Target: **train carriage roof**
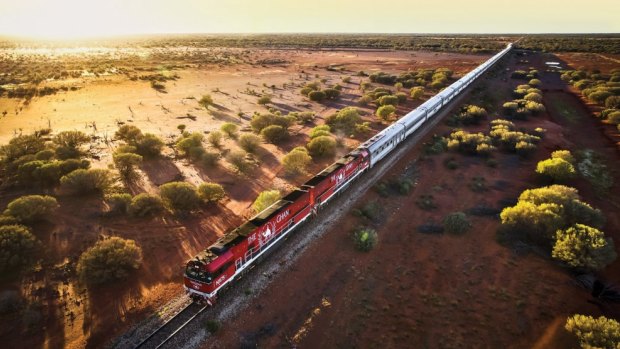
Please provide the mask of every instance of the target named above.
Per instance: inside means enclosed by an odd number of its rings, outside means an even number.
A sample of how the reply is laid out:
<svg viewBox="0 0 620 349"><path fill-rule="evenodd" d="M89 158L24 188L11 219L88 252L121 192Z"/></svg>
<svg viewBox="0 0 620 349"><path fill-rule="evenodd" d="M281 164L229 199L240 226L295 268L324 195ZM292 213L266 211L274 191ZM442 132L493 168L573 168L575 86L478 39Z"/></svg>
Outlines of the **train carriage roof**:
<svg viewBox="0 0 620 349"><path fill-rule="evenodd" d="M270 206L264 210L259 213L250 220L250 222L257 226L259 226L265 223L278 213L279 213L281 209L290 204L291 202L287 200L280 199Z"/></svg>

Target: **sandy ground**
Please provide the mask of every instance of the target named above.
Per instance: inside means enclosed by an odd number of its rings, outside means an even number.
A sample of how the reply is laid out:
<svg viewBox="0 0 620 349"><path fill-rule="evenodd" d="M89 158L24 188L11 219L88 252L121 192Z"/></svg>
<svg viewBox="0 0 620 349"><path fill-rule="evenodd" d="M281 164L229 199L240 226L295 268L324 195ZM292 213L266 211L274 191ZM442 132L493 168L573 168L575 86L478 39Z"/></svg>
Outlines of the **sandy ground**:
<svg viewBox="0 0 620 349"><path fill-rule="evenodd" d="M260 191L276 187L283 190L303 182L308 176L286 179L280 171L279 159L293 147L305 144L309 127L296 127L290 141L281 146L265 145L259 153L260 166L247 176L238 176L225 165L206 172L173 157L171 149L166 149L164 158L146 161L141 167L143 179L129 189L133 192L156 191L158 185L182 177L193 183L208 180L221 183L230 195L227 201L186 217L167 215L153 219L135 219L103 216L105 207L98 197L75 198L59 195L60 211L52 220L34 227L35 234L47 247L42 270L20 281L1 284L3 289L19 289L25 296L38 302L44 314L42 324L36 332L23 329L19 314L0 317L3 327L0 338L8 347L83 348L99 348L181 292L181 279L184 262L227 230L239 224L249 213L249 206ZM83 77L61 83L79 86L78 90L33 99L27 105L16 99L0 98L0 111L8 111L0 120L0 143L4 143L15 134L50 127L56 132L64 130L81 130L95 137L98 157L92 166L105 167L110 163L110 152L117 145L109 140L119 124L135 124L146 132L152 132L169 140L178 133L176 126L182 123L191 131L207 132L227 121L247 123L246 118L238 118L239 111L247 118L255 111L266 111L265 107L256 104L257 97L243 93L248 89L274 96L270 107L283 111L314 110L319 116L316 123L321 125L323 117L345 106L353 105L360 94L358 71L385 71L396 73L423 67L448 67L460 75L484 60L486 56L417 52L358 51L333 52L253 50L250 54L252 64L216 65L193 63L173 71L180 79L165 82L166 93L154 91L146 81L131 81L122 76ZM101 237L112 235L135 239L144 251L144 265L130 281L87 291L76 284L71 269L80 253ZM317 79L327 79L327 84L341 83L344 87L342 99L323 105L303 100L299 94L299 85ZM16 196L37 192L35 188L0 193L0 204L4 205ZM207 110L199 107L196 100L204 93L211 93L217 105ZM324 159L312 165L311 172L317 172L333 159ZM409 101L398 109L401 115L421 102ZM366 120L373 121L372 109L362 109ZM272 64L255 63L269 58L282 63ZM345 76L353 76L351 84L343 84L340 79ZM343 67L343 71L327 71L329 65ZM345 139L345 143L352 146L362 139ZM374 122L372 126L374 132L385 126ZM234 142L226 141L225 148L235 148Z"/></svg>

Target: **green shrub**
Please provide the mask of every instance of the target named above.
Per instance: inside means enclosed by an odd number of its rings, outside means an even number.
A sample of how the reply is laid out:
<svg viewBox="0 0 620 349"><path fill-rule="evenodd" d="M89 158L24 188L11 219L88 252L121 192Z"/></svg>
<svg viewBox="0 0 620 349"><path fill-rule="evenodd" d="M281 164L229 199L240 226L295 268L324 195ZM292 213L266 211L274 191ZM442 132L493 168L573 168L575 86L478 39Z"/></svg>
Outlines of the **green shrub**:
<svg viewBox="0 0 620 349"><path fill-rule="evenodd" d="M525 95L523 98L526 100L535 102L540 103L542 102L542 97L540 94L532 92Z"/></svg>
<svg viewBox="0 0 620 349"><path fill-rule="evenodd" d="M407 98L407 94L402 92L399 92L394 95L398 98L398 104L402 104L406 102Z"/></svg>
<svg viewBox="0 0 620 349"><path fill-rule="evenodd" d="M610 96L605 99L605 107L609 109L620 109L620 96L614 95L616 96Z"/></svg>
<svg viewBox="0 0 620 349"><path fill-rule="evenodd" d="M337 113L329 115L326 119L326 123L330 126L332 130L340 130L348 134L349 134L355 130L356 125L362 122L361 117L357 108L353 107L347 107L338 111Z"/></svg>
<svg viewBox="0 0 620 349"><path fill-rule="evenodd" d="M575 158L573 156L569 150L558 150L553 152L552 151L551 157L552 159L559 158L564 160L574 165L576 162Z"/></svg>
<svg viewBox="0 0 620 349"><path fill-rule="evenodd" d="M254 114L250 122L250 126L254 132L259 133L265 128L272 125L278 125L286 129L290 126L295 119L294 117L289 118L284 116L268 113L264 114Z"/></svg>
<svg viewBox="0 0 620 349"><path fill-rule="evenodd" d="M609 122L612 124L616 124L616 125L620 124L620 111L616 111L609 113L607 117L608 122Z"/></svg>
<svg viewBox="0 0 620 349"><path fill-rule="evenodd" d="M132 179L136 177L136 172L135 167L139 165L142 161L143 157L137 154L131 153L113 153L113 160L114 164L119 172L121 178L128 180Z"/></svg>
<svg viewBox="0 0 620 349"><path fill-rule="evenodd" d="M190 156L190 150L194 148L202 148L203 134L196 132L189 134L185 134L176 144L176 149L181 152L186 156Z"/></svg>
<svg viewBox="0 0 620 349"><path fill-rule="evenodd" d="M456 115L456 120L463 124L477 124L483 119L487 118L487 113L485 109L481 107L474 105L468 105L460 109L460 113Z"/></svg>
<svg viewBox="0 0 620 349"><path fill-rule="evenodd" d="M163 148L164 144L163 140L157 136L149 133L145 133L142 137L139 137L137 141L134 145L137 149L137 153L143 156L148 157L152 157L159 156Z"/></svg>
<svg viewBox="0 0 620 349"><path fill-rule="evenodd" d="M287 130L281 126L277 125L271 125L261 130L261 135L267 143L277 144L284 140L288 135Z"/></svg>
<svg viewBox="0 0 620 349"><path fill-rule="evenodd" d="M113 183L113 181L108 170L102 169L78 169L62 177L60 181L63 188L73 194L79 195L97 192L105 192Z"/></svg>
<svg viewBox="0 0 620 349"><path fill-rule="evenodd" d="M397 96L391 95L387 95L379 98L378 101L380 106L387 106L385 105L397 106L399 102L399 100Z"/></svg>
<svg viewBox="0 0 620 349"><path fill-rule="evenodd" d="M363 227L355 230L353 237L355 246L359 250L365 252L372 250L378 241L378 236L377 232L373 229L365 227Z"/></svg>
<svg viewBox="0 0 620 349"><path fill-rule="evenodd" d="M543 104L532 101L528 101L525 106L526 109L533 114L538 114L544 112L546 109Z"/></svg>
<svg viewBox="0 0 620 349"><path fill-rule="evenodd" d="M115 138L122 140L131 145L136 144L138 139L138 138L142 136L142 131L138 127L131 125L123 125L115 132Z"/></svg>
<svg viewBox="0 0 620 349"><path fill-rule="evenodd" d="M331 134L331 129L329 125L319 125L321 126L317 126L312 129L311 130L309 135L311 139L315 138L319 136L330 136Z"/></svg>
<svg viewBox="0 0 620 349"><path fill-rule="evenodd" d="M290 175L293 175L305 173L308 166L312 161L312 159L308 152L304 147L300 149L296 148L283 157L282 163L286 173Z"/></svg>
<svg viewBox="0 0 620 349"><path fill-rule="evenodd" d="M565 329L577 336L582 348L587 349L601 348L610 349L617 348L618 343L620 343L620 324L615 320L601 316L595 319L591 316L581 315L576 314L567 319Z"/></svg>
<svg viewBox="0 0 620 349"><path fill-rule="evenodd" d="M565 181L574 178L576 173L573 165L569 162L561 158L551 158L538 162L536 169L537 173L544 175L550 178L555 181Z"/></svg>
<svg viewBox="0 0 620 349"><path fill-rule="evenodd" d="M239 139L238 143L241 148L249 153L254 153L260 146L262 142L260 137L253 134L245 133L239 137Z"/></svg>
<svg viewBox="0 0 620 349"><path fill-rule="evenodd" d="M323 101L326 97L326 96L325 92L321 91L312 91L308 93L308 98L312 101L319 102Z"/></svg>
<svg viewBox="0 0 620 349"><path fill-rule="evenodd" d="M107 282L126 278L133 271L138 269L142 263L142 249L132 240L127 240L117 237L111 237L111 238L97 242L94 246L85 251L79 258L76 268L77 273L82 281L90 285L102 284Z"/></svg>
<svg viewBox="0 0 620 349"><path fill-rule="evenodd" d="M255 212L258 213L264 210L277 201L278 201L281 196L279 190L267 190L260 193L252 205Z"/></svg>
<svg viewBox="0 0 620 349"><path fill-rule="evenodd" d="M541 85L543 83L538 79L531 79L528 83L530 86L537 87Z"/></svg>
<svg viewBox="0 0 620 349"><path fill-rule="evenodd" d="M588 98L593 101L597 103L604 103L606 99L613 95L611 92L604 90L597 90L587 94Z"/></svg>
<svg viewBox="0 0 620 349"><path fill-rule="evenodd" d="M337 99L340 95L340 91L338 89L334 88L328 88L322 91L325 93L325 97L328 99L333 100Z"/></svg>
<svg viewBox="0 0 620 349"><path fill-rule="evenodd" d="M207 139L211 146L215 148L220 148L222 144L221 145L222 137L223 137L221 132L216 130L213 130L208 134Z"/></svg>
<svg viewBox="0 0 620 349"><path fill-rule="evenodd" d="M60 159L76 158L80 156L81 152L79 148L84 144L90 141L90 137L80 131L63 131L58 134L52 138L52 142L57 146L56 152L56 156Z"/></svg>
<svg viewBox="0 0 620 349"><path fill-rule="evenodd" d="M201 153L200 158L199 160L202 166L207 167L214 167L217 163L220 157L219 153L206 151L204 149Z"/></svg>
<svg viewBox="0 0 620 349"><path fill-rule="evenodd" d="M246 159L246 153L242 150L232 150L226 157L227 161L240 173L244 173L250 169L251 165Z"/></svg>
<svg viewBox="0 0 620 349"><path fill-rule="evenodd" d="M5 161L12 162L26 155L33 155L45 149L45 140L38 135L34 134L30 135L20 135L11 139L7 145L0 146L0 158L4 158Z"/></svg>
<svg viewBox="0 0 620 349"><path fill-rule="evenodd" d="M45 150L43 150L35 154L35 159L38 160L45 160L43 161L51 160L54 156L54 151L47 149Z"/></svg>
<svg viewBox="0 0 620 349"><path fill-rule="evenodd" d="M447 232L455 234L462 234L466 232L471 226L471 225L465 213L461 212L454 212L449 214L444 218L443 223L444 228Z"/></svg>
<svg viewBox="0 0 620 349"><path fill-rule="evenodd" d="M39 241L32 235L28 228L20 225L5 225L0 227L0 270L3 274L17 271L30 266L35 262L40 245Z"/></svg>
<svg viewBox="0 0 620 349"><path fill-rule="evenodd" d="M260 97L257 102L260 105L265 105L271 103L271 97L270 97L266 95Z"/></svg>
<svg viewBox="0 0 620 349"><path fill-rule="evenodd" d="M233 123L228 122L221 125L220 130L225 134L226 134L228 138L232 139L236 139L237 137L238 126L237 125Z"/></svg>
<svg viewBox="0 0 620 349"><path fill-rule="evenodd" d="M598 154L591 150L585 150L579 153L580 160L577 165L577 168L581 176L585 178L593 187L598 195L602 195L608 192L611 187L613 186L614 180L603 158Z"/></svg>
<svg viewBox="0 0 620 349"><path fill-rule="evenodd" d="M159 186L161 197L170 208L176 211L190 211L198 206L200 199L195 186L186 182L170 182Z"/></svg>
<svg viewBox="0 0 620 349"><path fill-rule="evenodd" d="M127 213L131 204L132 198L131 194L125 193L114 193L106 196L106 201L109 207L109 212L114 213Z"/></svg>
<svg viewBox="0 0 620 349"><path fill-rule="evenodd" d="M396 108L392 105L388 104L382 106L378 108L376 112L376 116L381 120L385 121L387 120L395 114L396 110Z"/></svg>
<svg viewBox="0 0 620 349"><path fill-rule="evenodd" d="M143 217L153 215L162 212L164 209L164 205L162 199L158 196L145 193L141 193L133 197L130 204L128 212L133 216L139 217Z"/></svg>
<svg viewBox="0 0 620 349"><path fill-rule="evenodd" d="M600 270L615 260L616 256L612 240L604 238L604 233L597 229L583 224L575 224L567 229L557 231L555 244L552 253L553 257L562 261L573 267L594 270Z"/></svg>
<svg viewBox="0 0 620 349"><path fill-rule="evenodd" d="M199 105L203 106L206 109L210 108L209 107L209 106L214 105L214 101L210 94L206 94L204 95L203 95L199 101L198 100Z"/></svg>
<svg viewBox="0 0 620 349"><path fill-rule="evenodd" d="M18 219L12 216L8 215L0 214L0 226L10 225L14 225L19 224L19 223Z"/></svg>
<svg viewBox="0 0 620 349"><path fill-rule="evenodd" d="M311 155L314 157L333 156L335 153L337 144L335 139L329 136L320 136L313 139L308 143L307 147Z"/></svg>
<svg viewBox="0 0 620 349"><path fill-rule="evenodd" d="M226 193L223 187L217 183L213 183L207 182L208 183L203 183L199 185L198 190L199 195L201 199L207 202L216 202L220 201L226 197Z"/></svg>
<svg viewBox="0 0 620 349"><path fill-rule="evenodd" d="M411 98L415 100L420 99L423 97L424 93L424 88L422 87L414 87L410 89L410 94Z"/></svg>
<svg viewBox="0 0 620 349"><path fill-rule="evenodd" d="M8 204L6 209L3 214L11 216L22 222L31 222L44 219L51 215L58 207L57 201L54 197L43 195L28 195L15 199Z"/></svg>

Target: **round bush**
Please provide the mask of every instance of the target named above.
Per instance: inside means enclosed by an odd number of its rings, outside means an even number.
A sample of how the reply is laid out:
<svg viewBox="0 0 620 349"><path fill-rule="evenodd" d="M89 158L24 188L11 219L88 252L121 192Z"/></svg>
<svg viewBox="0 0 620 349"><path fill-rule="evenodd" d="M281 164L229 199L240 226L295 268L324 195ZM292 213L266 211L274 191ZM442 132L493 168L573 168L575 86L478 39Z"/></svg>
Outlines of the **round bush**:
<svg viewBox="0 0 620 349"><path fill-rule="evenodd" d="M449 214L444 218L443 222L444 228L447 232L455 234L461 234L466 232L471 226L471 225L465 213L461 212L454 212Z"/></svg>
<svg viewBox="0 0 620 349"><path fill-rule="evenodd" d="M242 150L233 150L226 156L226 160L239 172L243 173L247 171L251 168L251 163L246 160L246 153Z"/></svg>
<svg viewBox="0 0 620 349"><path fill-rule="evenodd" d="M306 150L297 150L295 149L290 152L283 158L282 163L286 173L292 175L298 174L305 173L307 166L311 163L312 159Z"/></svg>
<svg viewBox="0 0 620 349"><path fill-rule="evenodd" d="M136 143L134 144L137 150L138 154L148 157L152 157L159 156L165 144L163 140L154 134L147 133L138 139Z"/></svg>
<svg viewBox="0 0 620 349"><path fill-rule="evenodd" d="M213 130L208 134L207 139L211 146L215 148L220 148L222 139L223 136L221 132L216 130Z"/></svg>
<svg viewBox="0 0 620 349"><path fill-rule="evenodd" d="M565 230L558 230L556 233L556 239L551 256L560 260L573 267L584 268L592 270L600 270L615 260L616 254L612 241L605 238L604 233L597 229L583 224L576 224Z"/></svg>
<svg viewBox="0 0 620 349"><path fill-rule="evenodd" d="M319 102L323 101L326 97L326 96L325 92L321 91L312 91L308 93L308 98L312 101Z"/></svg>
<svg viewBox="0 0 620 349"><path fill-rule="evenodd" d="M424 88L422 87L413 87L412 89L411 87L410 94L411 98L415 100L418 99L422 98L424 94Z"/></svg>
<svg viewBox="0 0 620 349"><path fill-rule="evenodd" d="M382 106L378 108L376 112L376 116L381 120L387 120L396 112L396 108L392 105L388 104Z"/></svg>
<svg viewBox="0 0 620 349"><path fill-rule="evenodd" d="M228 122L221 125L220 129L223 133L227 135L227 137L232 139L236 139L238 128L237 124L232 123Z"/></svg>
<svg viewBox="0 0 620 349"><path fill-rule="evenodd" d="M131 205L132 197L129 193L116 193L110 195L106 197L106 201L109 206L109 212L114 213L124 213L128 212L129 206Z"/></svg>
<svg viewBox="0 0 620 349"><path fill-rule="evenodd" d="M536 169L537 173L544 175L550 178L555 181L565 181L574 178L576 173L574 166L569 162L561 158L551 158L553 159L548 159L538 162Z"/></svg>
<svg viewBox="0 0 620 349"><path fill-rule="evenodd" d="M164 205L162 199L158 196L145 193L142 193L135 196L131 201L128 212L133 216L139 217L143 217L156 214L162 212L164 209Z"/></svg>
<svg viewBox="0 0 620 349"><path fill-rule="evenodd" d="M243 133L239 138L238 145L244 150L249 153L254 153L260 146L262 142L260 137L256 135L249 133Z"/></svg>
<svg viewBox="0 0 620 349"><path fill-rule="evenodd" d="M135 177L136 175L135 167L139 165L142 161L143 157L137 154L131 153L113 153L113 161L121 177L125 179L130 179Z"/></svg>
<svg viewBox="0 0 620 349"><path fill-rule="evenodd" d="M200 198L194 185L186 182L170 182L160 186L160 193L161 197L168 205L171 209L179 211L189 211L197 207L200 201Z"/></svg>
<svg viewBox="0 0 620 349"><path fill-rule="evenodd" d="M313 139L308 143L307 147L309 151L312 156L322 157L323 156L333 156L335 153L337 144L335 139L329 136L320 136Z"/></svg>
<svg viewBox="0 0 620 349"><path fill-rule="evenodd" d="M258 213L262 211L277 201L280 197L280 192L277 190L268 190L260 193L259 195L252 205L253 209Z"/></svg>
<svg viewBox="0 0 620 349"><path fill-rule="evenodd" d="M265 140L265 141L273 144L277 144L286 138L288 134L285 128L279 125L271 125L261 130L261 135Z"/></svg>
<svg viewBox="0 0 620 349"><path fill-rule="evenodd" d="M4 273L9 273L12 271L16 271L29 266L35 261L36 253L40 245L38 241L30 232L28 228L20 225L6 225L0 227L0 270Z"/></svg>
<svg viewBox="0 0 620 349"><path fill-rule="evenodd" d="M203 183L199 185L198 190L200 196L204 201L209 202L217 202L225 198L226 194L224 188L220 185L216 183Z"/></svg>
<svg viewBox="0 0 620 349"><path fill-rule="evenodd" d="M388 105L397 106L399 102L399 100L397 96L391 95L387 95L380 98L379 99L379 105L384 106Z"/></svg>
<svg viewBox="0 0 620 349"><path fill-rule="evenodd" d="M110 237L112 238L97 242L94 246L82 253L78 261L76 270L81 280L88 284L93 285L126 278L131 272L139 268L142 262L142 249L132 240L127 240L117 237Z"/></svg>
<svg viewBox="0 0 620 349"><path fill-rule="evenodd" d="M58 207L57 201L54 197L38 195L26 195L28 196L23 196L12 201L8 204L4 214L14 217L21 222L31 222L43 219L52 214Z"/></svg>
<svg viewBox="0 0 620 349"><path fill-rule="evenodd" d="M378 241L378 236L377 232L373 229L369 228L360 228L355 231L353 236L355 247L359 250L365 252L372 250Z"/></svg>
<svg viewBox="0 0 620 349"><path fill-rule="evenodd" d="M578 339L582 348L617 348L618 343L620 343L620 323L613 319L609 319L603 316L596 318L589 316L577 314L567 319L565 329L577 336Z"/></svg>
<svg viewBox="0 0 620 349"><path fill-rule="evenodd" d="M103 192L109 188L113 183L113 181L108 170L102 169L78 169L62 177L60 181L63 188L74 194L87 194L95 192Z"/></svg>

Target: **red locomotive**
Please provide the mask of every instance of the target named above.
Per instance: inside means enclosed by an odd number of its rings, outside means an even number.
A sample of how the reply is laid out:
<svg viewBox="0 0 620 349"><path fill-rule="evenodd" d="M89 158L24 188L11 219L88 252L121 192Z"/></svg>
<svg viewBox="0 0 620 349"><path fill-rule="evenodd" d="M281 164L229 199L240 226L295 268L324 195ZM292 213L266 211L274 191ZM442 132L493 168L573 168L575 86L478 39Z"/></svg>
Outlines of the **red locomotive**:
<svg viewBox="0 0 620 349"><path fill-rule="evenodd" d="M184 286L186 290L193 299L206 302L211 304L219 290L224 286L232 281L249 266L280 240L299 225L314 214L336 194L343 189L370 166L369 155L365 149L357 149L341 158L298 188L253 217L242 225L228 232L214 243L187 263L184 279Z"/></svg>

